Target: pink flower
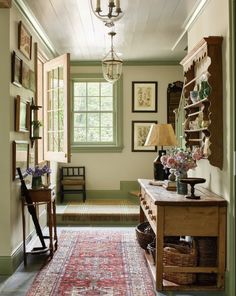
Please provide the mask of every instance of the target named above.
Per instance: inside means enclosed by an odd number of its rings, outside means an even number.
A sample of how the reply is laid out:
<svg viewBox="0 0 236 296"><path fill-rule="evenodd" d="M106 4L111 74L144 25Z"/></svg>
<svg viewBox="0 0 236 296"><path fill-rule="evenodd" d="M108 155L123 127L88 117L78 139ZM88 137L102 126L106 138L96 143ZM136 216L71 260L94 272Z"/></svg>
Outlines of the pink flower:
<svg viewBox="0 0 236 296"><path fill-rule="evenodd" d="M160 159L165 168L167 167L168 168L175 169L177 174L184 173L186 173L189 169L193 169L197 166L196 161L202 158L201 148L196 148L192 154L190 151L185 151L181 148L177 148L177 149L172 150L167 154L162 156Z"/></svg>
<svg viewBox="0 0 236 296"><path fill-rule="evenodd" d="M166 155L162 155L160 159L160 160L164 166L165 165L166 165L168 158L168 156Z"/></svg>
<svg viewBox="0 0 236 296"><path fill-rule="evenodd" d="M168 157L167 159L166 166L169 168L176 168L177 163L175 158L173 157Z"/></svg>

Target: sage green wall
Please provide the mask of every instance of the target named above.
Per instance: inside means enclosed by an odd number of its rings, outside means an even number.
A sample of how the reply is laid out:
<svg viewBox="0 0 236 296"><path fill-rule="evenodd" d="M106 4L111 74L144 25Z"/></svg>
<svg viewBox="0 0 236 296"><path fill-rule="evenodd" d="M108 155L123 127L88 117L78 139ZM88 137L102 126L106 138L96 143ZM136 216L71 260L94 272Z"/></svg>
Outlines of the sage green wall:
<svg viewBox="0 0 236 296"><path fill-rule="evenodd" d="M233 162L229 160L230 154L230 115L230 100L229 73L230 69L229 52L229 12L228 1L224 1L224 6L221 0L214 0L207 3L204 10L200 16L190 29L188 33L188 42L189 50L194 47L202 37L213 36L223 36L222 56L223 70L223 116L224 120L223 125L224 132L223 134L224 150L223 171L210 165L208 161L204 160L199 161L196 171L192 174L206 178L207 182L204 186L217 193L224 196L225 199L229 200L229 196L230 168ZM220 16L220 22L218 16Z"/></svg>
<svg viewBox="0 0 236 296"><path fill-rule="evenodd" d="M208 1L201 15L189 30L188 33L188 43L189 51L202 37L213 36L223 36L222 56L223 66L223 131L224 129L223 138L224 148L223 171L210 165L208 161L204 160L200 161L196 171L192 172L192 175L206 178L207 181L205 186L224 197L228 202L227 231L227 257L226 290L226 295L231 296L235 295L235 281L233 272L235 269L235 214L233 206L235 203L235 194L231 191L233 179L233 166L232 151L233 147L232 126L231 127L232 120L231 116L234 116L232 110L234 106L233 102L234 98L232 97L230 83L234 83L233 77L230 77L231 66L230 53L230 27L229 5L230 1L212 0Z"/></svg>
<svg viewBox="0 0 236 296"><path fill-rule="evenodd" d="M120 186L120 181L132 181L138 178L153 178L153 161L156 157L158 153L150 152L131 152L131 124L132 120L157 120L161 123L165 123L167 119L167 88L169 83L179 80L183 81L183 74L181 66L160 66L156 65L152 66L124 66L123 71L123 124L124 128L123 133L123 140L124 148L121 153L72 153L72 165L85 165L87 178L87 190L117 190ZM131 107L132 105L132 98L131 93L132 81L158 81L158 113L132 113ZM101 71L101 66L97 67L87 67L71 66L71 73L95 73Z"/></svg>
<svg viewBox="0 0 236 296"><path fill-rule="evenodd" d="M1 71L0 80L0 134L1 142L0 165L1 163L0 176L1 183L0 190L0 256L8 256L11 252L11 238L10 215L10 191L11 185L10 178L11 174L10 157L10 151L9 146L10 141L9 136L10 124L10 120L9 116L10 112L10 102L9 98L10 92L9 88L10 74L10 52L9 48L10 44L9 38L10 40L8 29L10 25L10 11L7 9L0 9L0 41L1 39L0 47L1 51L0 58Z"/></svg>
<svg viewBox="0 0 236 296"><path fill-rule="evenodd" d="M50 54L40 41L35 33L29 25L27 21L14 5L11 9L0 9L0 38L1 42L0 69L0 128L1 146L0 161L1 165L0 176L1 183L0 190L0 200L1 204L0 211L0 273L11 272L19 262L17 258L22 250L22 223L21 214L20 191L20 180L12 181L12 142L15 140L24 140L29 142L29 133L18 133L14 131L14 99L17 94L26 99L32 98L33 92L22 87L16 87L11 82L11 54L14 50L21 59L34 71L34 47L32 47L32 57L30 61L25 58L18 49L18 24L21 19L30 32L33 38L33 43L38 42L39 46L43 49L46 54ZM28 235L34 230L31 220L27 215L26 227ZM30 162L32 166L34 162L34 149L30 149ZM45 212L42 208L41 215L41 220L45 222Z"/></svg>

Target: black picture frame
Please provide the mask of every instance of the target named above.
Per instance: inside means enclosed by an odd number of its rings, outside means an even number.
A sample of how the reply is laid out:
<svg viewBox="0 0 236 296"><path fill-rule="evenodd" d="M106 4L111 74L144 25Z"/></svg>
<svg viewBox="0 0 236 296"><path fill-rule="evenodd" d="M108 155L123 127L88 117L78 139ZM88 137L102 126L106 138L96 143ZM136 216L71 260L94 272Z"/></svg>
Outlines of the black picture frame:
<svg viewBox="0 0 236 296"><path fill-rule="evenodd" d="M157 124L157 121L132 121L132 140L131 138L132 146L132 152L157 152L157 147L155 146L144 146L145 142L151 126L153 124Z"/></svg>
<svg viewBox="0 0 236 296"><path fill-rule="evenodd" d="M12 69L11 73L12 75L12 79L11 79L13 84L19 87L23 86L22 85L22 61L16 53L17 52L13 51L12 56Z"/></svg>
<svg viewBox="0 0 236 296"><path fill-rule="evenodd" d="M132 112L157 112L158 108L158 95L157 97L158 89L158 82L156 81L133 81L132 84Z"/></svg>

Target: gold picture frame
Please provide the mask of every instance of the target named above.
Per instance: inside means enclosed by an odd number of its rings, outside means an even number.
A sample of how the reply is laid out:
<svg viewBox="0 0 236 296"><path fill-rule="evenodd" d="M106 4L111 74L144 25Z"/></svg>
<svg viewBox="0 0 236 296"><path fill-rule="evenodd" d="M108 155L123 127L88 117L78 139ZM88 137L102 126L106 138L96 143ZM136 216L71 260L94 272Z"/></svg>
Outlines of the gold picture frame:
<svg viewBox="0 0 236 296"><path fill-rule="evenodd" d="M21 20L18 25L18 48L23 55L24 53L24 55L27 59L31 60L32 48L32 37L29 32L26 28L22 22Z"/></svg>

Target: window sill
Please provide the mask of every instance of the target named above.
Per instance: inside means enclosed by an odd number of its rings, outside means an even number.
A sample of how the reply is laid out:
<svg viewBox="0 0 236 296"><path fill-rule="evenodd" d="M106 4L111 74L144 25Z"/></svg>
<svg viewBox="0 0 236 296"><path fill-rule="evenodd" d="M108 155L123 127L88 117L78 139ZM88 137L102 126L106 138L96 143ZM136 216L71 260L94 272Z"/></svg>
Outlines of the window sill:
<svg viewBox="0 0 236 296"><path fill-rule="evenodd" d="M111 147L107 146L100 147L96 146L97 147L92 147L86 146L88 147L73 146L72 144L71 148L71 152L74 153L117 153L122 152L124 147L122 146L115 146Z"/></svg>

